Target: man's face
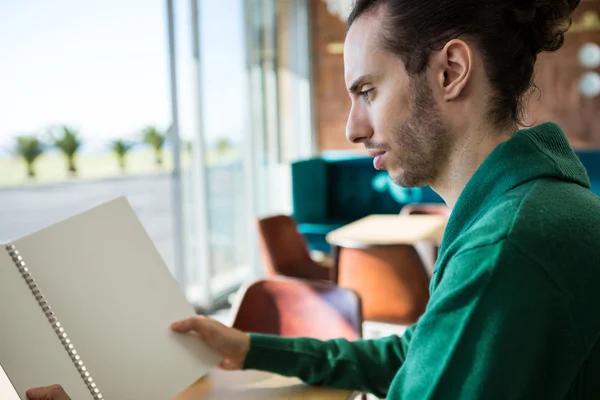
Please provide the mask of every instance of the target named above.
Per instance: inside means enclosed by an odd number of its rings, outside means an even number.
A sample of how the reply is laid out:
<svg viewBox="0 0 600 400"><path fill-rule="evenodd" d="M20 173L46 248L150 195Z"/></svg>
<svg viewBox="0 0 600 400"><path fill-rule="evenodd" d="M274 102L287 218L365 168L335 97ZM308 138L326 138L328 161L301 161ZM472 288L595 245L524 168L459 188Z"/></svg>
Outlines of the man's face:
<svg viewBox="0 0 600 400"><path fill-rule="evenodd" d="M384 15L381 9L362 16L352 24L346 39L344 52L345 74L346 85L350 92L352 105L347 124L346 135L351 143L363 143L374 159L375 168L388 171L392 179L398 184L405 187L419 187L433 183L439 172L439 168L448 158L453 137L443 123L427 79L427 72L419 76L409 77L402 60L390 52L382 49L378 36Z"/></svg>

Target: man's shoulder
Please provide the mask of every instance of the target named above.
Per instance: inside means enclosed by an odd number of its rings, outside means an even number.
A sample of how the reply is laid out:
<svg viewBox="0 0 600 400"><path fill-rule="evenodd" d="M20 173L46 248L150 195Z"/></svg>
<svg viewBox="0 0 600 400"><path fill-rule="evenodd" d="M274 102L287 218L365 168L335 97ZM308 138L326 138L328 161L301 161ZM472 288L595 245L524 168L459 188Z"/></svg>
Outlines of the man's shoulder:
<svg viewBox="0 0 600 400"><path fill-rule="evenodd" d="M559 181L552 179L540 179L517 187L506 193L485 210L468 231L471 235L487 237L487 241L497 241L503 238L507 238L519 242L525 239L548 240L579 240L572 235L575 233L600 239L600 198L588 189L573 183Z"/></svg>
<svg viewBox="0 0 600 400"><path fill-rule="evenodd" d="M579 243L589 240L600 244L600 198L588 189L573 183L559 181L552 179L537 180L522 198L515 212L510 228L507 233L509 237L518 243L535 243L542 242L548 245L563 245L568 244L578 247Z"/></svg>
<svg viewBox="0 0 600 400"><path fill-rule="evenodd" d="M577 322L580 333L587 343L599 333L597 319L590 319L590 315L597 315L600 311L600 295L597 289L597 284L600 280L600 207L600 198L588 189L576 184L547 179L538 181L523 199L507 236L508 241L530 260L537 265L565 297L571 306L572 318Z"/></svg>
<svg viewBox="0 0 600 400"><path fill-rule="evenodd" d="M575 290L583 287L588 279L597 281L600 276L600 198L589 190L576 184L549 179L541 179L511 190L483 215L478 220L469 231L472 242L481 241L482 246L509 242L510 246L502 246L502 252L517 251L532 263L539 267L561 287Z"/></svg>
<svg viewBox="0 0 600 400"><path fill-rule="evenodd" d="M462 235L462 251L501 243L508 240L527 255L540 262L557 261L553 257L554 250L561 249L561 255L570 257L585 254L600 260L600 251L597 245L600 241L600 198L589 190L578 185L551 179L540 179L517 187L505 194L488 207ZM547 247L554 247L553 252Z"/></svg>

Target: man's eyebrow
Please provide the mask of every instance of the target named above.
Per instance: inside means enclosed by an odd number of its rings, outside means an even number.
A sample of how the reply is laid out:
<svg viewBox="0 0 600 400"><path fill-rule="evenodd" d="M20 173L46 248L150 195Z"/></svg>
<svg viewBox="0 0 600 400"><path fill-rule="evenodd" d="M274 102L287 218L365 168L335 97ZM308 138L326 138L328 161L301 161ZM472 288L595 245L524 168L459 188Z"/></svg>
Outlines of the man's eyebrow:
<svg viewBox="0 0 600 400"><path fill-rule="evenodd" d="M358 94L360 86L364 83L364 81L368 80L373 78L373 76L369 74L365 74L367 75L362 75L355 80L352 84L348 90L349 90L350 93Z"/></svg>

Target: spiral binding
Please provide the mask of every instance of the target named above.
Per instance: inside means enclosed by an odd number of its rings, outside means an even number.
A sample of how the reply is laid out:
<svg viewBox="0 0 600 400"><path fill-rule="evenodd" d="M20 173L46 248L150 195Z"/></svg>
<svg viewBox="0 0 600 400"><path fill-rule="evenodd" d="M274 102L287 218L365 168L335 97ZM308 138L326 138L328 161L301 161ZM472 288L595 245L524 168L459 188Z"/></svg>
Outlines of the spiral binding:
<svg viewBox="0 0 600 400"><path fill-rule="evenodd" d="M74 347L50 306L44 297L28 269L25 262L14 245L7 245L6 249L16 265L46 316L52 327L58 336L84 381L90 392L95 400L103 400L104 398Z"/></svg>

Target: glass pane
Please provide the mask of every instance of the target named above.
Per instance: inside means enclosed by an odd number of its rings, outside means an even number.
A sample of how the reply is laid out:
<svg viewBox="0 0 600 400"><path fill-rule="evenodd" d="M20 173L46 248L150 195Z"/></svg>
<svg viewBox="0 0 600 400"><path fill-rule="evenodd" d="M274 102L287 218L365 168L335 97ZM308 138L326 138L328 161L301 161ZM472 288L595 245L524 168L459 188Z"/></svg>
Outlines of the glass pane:
<svg viewBox="0 0 600 400"><path fill-rule="evenodd" d="M49 3L28 1L0 2L0 36L15 39L2 41L0 109L1 116L0 133L0 242L23 235L116 197L126 195L169 267L174 266L171 178L172 158L167 144L162 147L162 164L156 164L154 148L143 141L143 129L152 124L157 130L156 139L163 136L170 122L164 0L106 0L99 2L84 2L76 0L59 0ZM36 175L28 178L25 153L31 156L40 142L44 144L41 154L33 161L31 172ZM120 151L132 144L120 164L115 147L116 140L121 141ZM29 138L21 140L21 156L15 152L18 136ZM73 154L73 168L69 168L66 154ZM58 145L50 134L59 139L70 138ZM64 126L69 127L69 134L65 133Z"/></svg>
<svg viewBox="0 0 600 400"><path fill-rule="evenodd" d="M210 260L211 290L216 296L249 277L251 272L249 253L248 227L251 211L248 207L245 149L250 133L248 121L248 110L245 25L243 0L208 1L200 1L199 17L200 27L200 55L202 84L201 98L203 121L204 160L207 179L208 235L211 256Z"/></svg>
<svg viewBox="0 0 600 400"><path fill-rule="evenodd" d="M186 290L189 300L203 308L211 308L215 300L249 278L260 276L264 272L258 263L255 217L290 208L281 206L290 195L289 178L285 163L295 156L310 153L310 115L308 82L307 1L284 3L274 0L193 0L186 9L186 0L174 0L176 21L179 132L182 142L183 223L186 254ZM301 117L307 120L295 129L286 129L287 141L281 141L281 114L287 119L288 128ZM285 91L280 88L281 74L286 78ZM298 132L304 134L303 139L294 139ZM285 105L280 104L283 98L287 99ZM288 147L283 152L282 144Z"/></svg>
<svg viewBox="0 0 600 400"><path fill-rule="evenodd" d="M210 256L205 235L206 228L205 179L201 136L201 116L199 106L199 68L197 35L196 0L173 0L174 17L173 26L173 37L175 48L174 56L176 66L175 71L174 126L180 138L181 182L181 210L183 230L181 246L184 252L184 268L181 278L188 300L198 307L210 308L211 298L208 288L209 277L208 270Z"/></svg>

